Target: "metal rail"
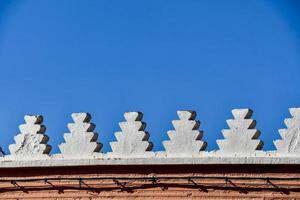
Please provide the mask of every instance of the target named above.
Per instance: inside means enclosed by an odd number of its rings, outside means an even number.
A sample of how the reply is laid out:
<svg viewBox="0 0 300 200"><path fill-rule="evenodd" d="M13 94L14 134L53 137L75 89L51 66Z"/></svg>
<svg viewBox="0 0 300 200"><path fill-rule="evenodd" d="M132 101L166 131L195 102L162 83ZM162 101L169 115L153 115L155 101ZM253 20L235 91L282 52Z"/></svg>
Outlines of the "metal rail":
<svg viewBox="0 0 300 200"><path fill-rule="evenodd" d="M300 177L268 177L236 176L154 176L148 177L150 176L138 177L120 177L69 177L41 178L19 179L0 179L1 184L2 183L7 182L13 183L20 182L37 182L42 181L46 182L51 181L72 181L105 180L110 180L114 181L121 180L119 181L130 180L139 180L143 181L156 182L160 180L185 180L189 181L193 180L210 179L214 179L223 180L226 182L233 180L254 180L275 181L289 181L293 180L300 181Z"/></svg>

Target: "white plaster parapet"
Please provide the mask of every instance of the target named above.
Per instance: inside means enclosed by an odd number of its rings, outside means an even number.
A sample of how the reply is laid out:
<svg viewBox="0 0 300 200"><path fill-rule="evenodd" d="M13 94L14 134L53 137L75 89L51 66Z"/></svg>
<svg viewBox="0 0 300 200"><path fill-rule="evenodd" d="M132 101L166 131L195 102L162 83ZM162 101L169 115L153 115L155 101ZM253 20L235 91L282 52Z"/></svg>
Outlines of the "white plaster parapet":
<svg viewBox="0 0 300 200"><path fill-rule="evenodd" d="M65 133L64 135L65 143L63 143L59 145L59 149L61 150L61 156L64 157L93 157L94 152L98 152L102 149L102 144L97 142L98 134L95 132L93 132L95 128L95 124L91 123L90 124L91 119L91 115L88 113L74 113L71 115L74 122L75 123L70 123L68 124L68 128L70 131L70 133Z"/></svg>
<svg viewBox="0 0 300 200"><path fill-rule="evenodd" d="M220 149L219 151L222 153L227 154L241 153L242 154L254 152L258 150L262 150L263 146L263 142L257 138L260 136L260 130L255 129L256 121L251 118L253 111L249 109L233 109L232 112L234 119L227 120L227 123L230 129L226 129L222 130L225 139L221 140L217 140L217 143Z"/></svg>
<svg viewBox="0 0 300 200"><path fill-rule="evenodd" d="M286 119L285 123L288 128L279 130L281 139L274 141L277 150L273 151L268 151L262 150L262 142L258 138L260 133L255 127L256 121L251 119L252 111L249 109L234 109L232 112L234 119L227 120L229 128L222 131L225 139L216 141L221 149L210 151L205 151L206 142L202 141L203 132L198 130L200 122L196 120L196 111L177 111L179 119L173 121L174 130L168 132L170 140L162 142L167 150L156 152L152 151L152 143L148 141L150 135L145 130L146 125L142 120L142 113L138 112L127 112L124 115L126 121L120 123L121 131L115 133L117 141L111 142L112 152L100 152L102 145L97 140L98 134L94 132L95 126L91 121L91 115L87 113L73 113L72 116L74 123L67 124L70 132L64 135L65 143L59 145L61 153L50 155L51 146L47 144L49 138L45 133L46 128L42 123L44 118L40 115L33 116L29 115L25 116L25 124L20 125L20 133L15 138L16 143L9 146L11 154L0 156L0 168L13 167L38 167L61 166L104 165L152 165L197 164L201 165L210 164L296 164L300 165L300 108L291 108L290 111L292 118Z"/></svg>
<svg viewBox="0 0 300 200"><path fill-rule="evenodd" d="M210 155L204 155L197 157L181 157L177 158L173 157L164 157L156 155L150 158L109 158L105 156L101 158L80 159L76 159L72 158L68 159L57 157L54 155L48 157L44 159L34 160L23 159L13 160L8 157L4 157L0 158L0 168L7 168L30 167L53 167L76 166L88 166L127 165L206 165L235 164L252 164L261 165L265 164L280 165L278 164L296 165L294 164L300 165L300 156L285 157L287 156L276 155L276 153L266 152L265 155L256 155L241 157L243 156L221 156L214 153Z"/></svg>
<svg viewBox="0 0 300 200"><path fill-rule="evenodd" d="M278 152L288 154L294 154L299 155L300 153L300 108L290 108L289 110L292 117L292 118L285 119L284 121L287 127L287 129L279 129L279 132L282 139L274 141L274 143L276 147Z"/></svg>
<svg viewBox="0 0 300 200"><path fill-rule="evenodd" d="M125 122L120 122L119 125L122 131L116 132L115 135L117 141L110 143L112 149L112 153L109 153L111 157L149 157L153 156L153 152L151 152L153 144L150 142L148 140L150 136L148 132L144 131L146 127L146 123L141 121L143 116L142 112L127 112L124 114Z"/></svg>
<svg viewBox="0 0 300 200"><path fill-rule="evenodd" d="M13 157L17 158L20 157L24 158L29 157L36 157L43 156L43 154L49 154L50 150L51 150L51 146L47 144L49 137L45 134L46 128L43 124L42 126L43 118L41 115L30 116L32 115L26 115L24 118L26 123L19 126L20 132L22 133L20 133L14 137L16 143L9 146L9 149Z"/></svg>
<svg viewBox="0 0 300 200"><path fill-rule="evenodd" d="M196 111L177 111L178 116L180 120L173 120L172 123L175 129L175 130L168 131L168 135L170 140L162 142L166 150L166 154L169 156L192 156L199 153L201 151L205 150L207 143L201 140L203 136L203 131L199 131L198 129L200 125L200 121L195 120L196 118Z"/></svg>

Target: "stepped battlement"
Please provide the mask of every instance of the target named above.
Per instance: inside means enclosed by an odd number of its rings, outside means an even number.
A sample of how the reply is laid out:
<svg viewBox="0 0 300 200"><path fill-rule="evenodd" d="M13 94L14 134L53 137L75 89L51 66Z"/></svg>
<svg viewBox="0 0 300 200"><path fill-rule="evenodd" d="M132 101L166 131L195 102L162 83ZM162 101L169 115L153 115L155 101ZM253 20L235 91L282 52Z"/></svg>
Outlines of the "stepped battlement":
<svg viewBox="0 0 300 200"><path fill-rule="evenodd" d="M263 141L259 140L260 131L255 128L256 124L255 120L251 118L253 111L249 109L232 109L233 119L226 120L229 128L222 130L224 139L218 139L217 142L219 148L208 152L206 149L207 142L202 140L205 131L199 130L200 122L196 118L196 111L177 111L178 119L173 121L174 130L168 131L169 140L163 142L166 151L152 151L152 144L150 135L146 130L146 123L142 121L142 112L128 112L124 114L125 121L119 123L121 130L115 133L116 141L110 142L112 152L101 152L102 146L101 141L98 141L98 134L94 130L96 125L91 122L91 114L87 113L74 113L71 115L74 122L68 124L69 133L64 134L65 142L59 145L61 153L51 154L51 146L47 144L50 138L46 134L46 128L42 123L44 118L40 115L33 116L29 115L25 115L25 124L20 125L19 129L21 133L15 136L15 143L9 146L10 154L4 155L0 157L0 167L21 167L50 166L97 165L135 165L176 164L300 164L300 108L290 108L291 118L285 119L286 129L279 129L281 139L273 141L277 149L274 151L263 150Z"/></svg>

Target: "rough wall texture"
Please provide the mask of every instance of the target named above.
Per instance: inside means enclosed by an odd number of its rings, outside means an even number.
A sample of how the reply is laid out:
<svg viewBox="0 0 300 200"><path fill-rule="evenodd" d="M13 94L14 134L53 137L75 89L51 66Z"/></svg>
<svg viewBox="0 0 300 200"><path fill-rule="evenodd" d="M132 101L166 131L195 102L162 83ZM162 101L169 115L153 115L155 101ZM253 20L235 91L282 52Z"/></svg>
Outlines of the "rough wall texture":
<svg viewBox="0 0 300 200"><path fill-rule="evenodd" d="M149 140L150 135L145 129L147 124L141 120L143 115L141 112L126 112L124 115L126 121L119 123L121 130L115 133L116 141L110 142L112 152L101 152L102 144L97 141L98 135L94 130L96 124L90 123L91 115L88 113L73 113L72 116L74 123L68 123L69 133L64 134L65 142L59 145L61 152L59 157L66 158L87 158L89 159L97 157L116 158L144 158L161 156L168 157L191 157L214 156L232 156L238 156L242 158L249 156L265 156L269 154L276 157L299 157L300 147L300 108L290 108L291 118L285 120L288 129L279 129L281 139L275 141L276 151L267 151L263 150L263 141L259 140L260 131L255 128L257 122L251 118L253 110L247 109L236 109L232 110L233 118L226 121L230 129L221 130L225 139L218 139L217 141L219 148L212 151L205 151L207 144L202 138L205 131L199 131L200 121L196 120L196 111L181 110L177 112L179 119L172 121L175 130L168 131L169 140L163 142L165 150L161 152L152 151L153 144ZM15 159L22 159L25 157L31 160L35 157L35 160L41 157L47 158L50 154L51 147L48 143L49 137L45 134L46 128L42 123L44 118L40 115L35 116L25 115L25 121L26 123L20 126L21 133L15 136L15 143L9 146L10 154L0 156L0 159L7 157ZM0 153L5 154L2 150L0 147Z"/></svg>
<svg viewBox="0 0 300 200"><path fill-rule="evenodd" d="M300 165L294 165L287 166L283 165L212 165L173 165L169 166L97 166L81 167L47 168L3 169L0 172L2 182L0 184L0 199L98 199L296 199L300 198L300 180L295 178L300 178ZM4 183L3 180L10 180Z"/></svg>
<svg viewBox="0 0 300 200"><path fill-rule="evenodd" d="M9 146L11 154L0 156L0 199L285 199L300 199L300 158L299 154L300 144L300 108L290 108L292 118L284 120L288 128L280 130L281 139L275 141L276 151L262 151L263 142L259 140L260 132L255 128L256 122L251 117L252 113L251 109L236 109L232 111L233 119L227 121L229 129L223 130L224 139L218 140L219 150L205 151L206 142L202 141L203 132L198 130L200 122L196 120L196 113L192 111L178 111L179 120L173 120L174 130L168 133L170 140L164 141L165 151L151 152L152 144L149 140L149 135L145 130L146 125L142 121L142 112L129 112L124 115L126 121L120 123L121 130L115 134L117 141L111 142L112 152L101 153L101 144L97 142L97 135L94 131L95 125L90 123L91 115L87 113L72 113L73 122L68 125L70 132L64 135L65 142L59 146L62 153L49 155L51 148L47 143L49 138L45 133L46 129L41 116L25 116L25 124L20 126L20 133L15 138L15 143Z"/></svg>

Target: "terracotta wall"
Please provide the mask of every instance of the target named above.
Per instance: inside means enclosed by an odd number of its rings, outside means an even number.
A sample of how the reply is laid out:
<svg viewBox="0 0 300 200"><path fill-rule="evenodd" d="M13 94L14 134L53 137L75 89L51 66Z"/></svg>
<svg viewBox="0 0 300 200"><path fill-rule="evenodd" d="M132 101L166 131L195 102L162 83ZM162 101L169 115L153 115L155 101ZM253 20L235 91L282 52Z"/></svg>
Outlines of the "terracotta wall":
<svg viewBox="0 0 300 200"><path fill-rule="evenodd" d="M1 180L0 185L0 199L91 199L201 199L295 199L300 198L300 179L300 166L296 165L226 165L174 165L170 166L101 166L79 167L45 168L0 169Z"/></svg>

